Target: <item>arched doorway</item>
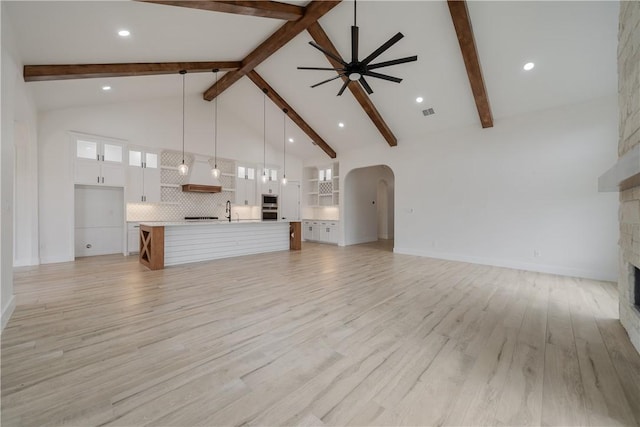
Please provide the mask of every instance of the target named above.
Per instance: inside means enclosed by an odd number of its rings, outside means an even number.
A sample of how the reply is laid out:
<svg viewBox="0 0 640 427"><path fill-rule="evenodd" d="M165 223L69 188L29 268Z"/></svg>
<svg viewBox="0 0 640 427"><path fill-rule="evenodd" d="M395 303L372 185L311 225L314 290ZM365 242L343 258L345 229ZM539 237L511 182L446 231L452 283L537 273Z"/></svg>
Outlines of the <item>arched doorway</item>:
<svg viewBox="0 0 640 427"><path fill-rule="evenodd" d="M390 167L383 165L377 165L351 170L345 177L344 194L344 245L349 245L381 241L385 241L384 246L392 249L393 245L394 223L394 174Z"/></svg>

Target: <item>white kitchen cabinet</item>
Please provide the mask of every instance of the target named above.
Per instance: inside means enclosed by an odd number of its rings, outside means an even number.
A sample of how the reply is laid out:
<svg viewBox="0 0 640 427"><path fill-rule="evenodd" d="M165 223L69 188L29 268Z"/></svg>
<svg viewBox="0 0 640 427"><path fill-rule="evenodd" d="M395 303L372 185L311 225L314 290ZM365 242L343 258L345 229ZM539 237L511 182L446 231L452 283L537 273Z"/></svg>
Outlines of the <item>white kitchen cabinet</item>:
<svg viewBox="0 0 640 427"><path fill-rule="evenodd" d="M312 240L312 232L313 228L312 223L311 221L303 221L303 240Z"/></svg>
<svg viewBox="0 0 640 427"><path fill-rule="evenodd" d="M322 220L303 220L303 239L305 240L323 243L338 244L338 221Z"/></svg>
<svg viewBox="0 0 640 427"><path fill-rule="evenodd" d="M123 163L124 151L124 144L113 142L108 142L96 140L89 138L84 138L77 136L76 141L74 181L77 184L96 185L116 187L125 187L125 176Z"/></svg>
<svg viewBox="0 0 640 427"><path fill-rule="evenodd" d="M140 148L131 148L129 151L129 156L127 172L127 186L126 190L128 202L160 202L161 197L160 184L160 174L159 155L157 151L148 150Z"/></svg>
<svg viewBox="0 0 640 427"><path fill-rule="evenodd" d="M254 166L246 164L238 164L236 168L237 169L236 180L235 205L257 205L256 184L256 169Z"/></svg>
<svg viewBox="0 0 640 427"><path fill-rule="evenodd" d="M262 181L262 170L259 178L259 194L269 194L278 195L280 191L279 178L279 171L276 169L268 168L263 170L266 171L267 181L265 182Z"/></svg>
<svg viewBox="0 0 640 427"><path fill-rule="evenodd" d="M129 222L131 223L127 223L127 253L130 254L139 252L139 223L133 223Z"/></svg>

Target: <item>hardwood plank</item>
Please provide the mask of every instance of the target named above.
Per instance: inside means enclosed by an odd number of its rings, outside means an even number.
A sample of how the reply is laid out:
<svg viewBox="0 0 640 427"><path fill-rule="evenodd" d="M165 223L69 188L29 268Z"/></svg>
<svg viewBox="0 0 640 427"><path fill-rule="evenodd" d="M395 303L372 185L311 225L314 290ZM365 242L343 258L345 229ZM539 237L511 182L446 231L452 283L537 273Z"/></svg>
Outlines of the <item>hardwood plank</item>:
<svg viewBox="0 0 640 427"><path fill-rule="evenodd" d="M98 64L63 64L41 65L24 65L23 70L23 75L25 82L94 78L113 77L140 76L170 74L176 74L182 70L192 73L212 72L213 68L223 71L232 71L241 67L241 61L212 61L210 62L177 62L155 63L120 63Z"/></svg>
<svg viewBox="0 0 640 427"><path fill-rule="evenodd" d="M635 425L640 417L640 359L619 323L610 317L615 304L615 287L606 283L396 254L377 244L340 247L304 242L302 251L287 251L176 266L157 271L145 270L134 257L110 256L86 258L74 262L16 269L14 274L17 307L1 337L1 420L4 425L191 425L236 424L267 425L440 425L444 424L539 425L582 424Z"/></svg>
<svg viewBox="0 0 640 427"><path fill-rule="evenodd" d="M336 152L316 133L280 95L254 70L252 70L246 74L254 84L264 91L266 90L266 94L281 110L285 111L285 114L304 132L311 138L314 143L318 146L331 158L336 158Z"/></svg>
<svg viewBox="0 0 640 427"><path fill-rule="evenodd" d="M349 84L348 88L361 106L367 115L389 145L390 146L397 146L397 139L390 128L376 108L369 96L359 84ZM316 43L332 53L336 56L342 58L341 56L323 29L318 22L313 22L307 29L307 30ZM330 57L324 55L334 68L342 68L341 64ZM343 82L347 80L347 77L342 77Z"/></svg>
<svg viewBox="0 0 640 427"><path fill-rule="evenodd" d="M487 91L485 86L471 22L467 6L466 0L447 0L450 12L459 43L462 55L482 127L485 128L493 127L493 119Z"/></svg>
<svg viewBox="0 0 640 427"><path fill-rule="evenodd" d="M220 80L205 91L203 95L204 99L210 101L216 97L253 69L304 30L340 3L340 0L313 0L305 8L304 16L296 21L290 21L286 23L275 32L242 60L242 66L237 70L226 73Z"/></svg>
<svg viewBox="0 0 640 427"><path fill-rule="evenodd" d="M304 8L300 6L280 2L261 0L263 1L232 1L210 0L193 0L185 1L175 0L171 1L167 0L135 0L140 2L191 8L202 10L237 14L294 21L299 19L303 16Z"/></svg>

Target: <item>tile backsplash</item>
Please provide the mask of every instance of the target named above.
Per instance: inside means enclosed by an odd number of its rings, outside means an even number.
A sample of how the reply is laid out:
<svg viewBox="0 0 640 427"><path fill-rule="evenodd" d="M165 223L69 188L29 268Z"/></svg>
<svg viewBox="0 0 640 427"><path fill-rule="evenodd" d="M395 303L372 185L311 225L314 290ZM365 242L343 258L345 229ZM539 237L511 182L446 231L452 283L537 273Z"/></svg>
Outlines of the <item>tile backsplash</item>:
<svg viewBox="0 0 640 427"><path fill-rule="evenodd" d="M224 220L226 202L235 203L235 161L228 159L218 158L218 166L223 174L220 178L220 183L223 191L219 193L204 193L182 192L180 185L186 183L187 178L178 174L177 167L182 159L182 153L173 151L163 151L161 155L161 203L127 203L126 210L126 220L131 222L146 221L174 221L181 220L188 216L196 217L213 216ZM262 216L258 206L232 206L232 219L258 219ZM191 167L194 159L193 155L185 152L185 162ZM209 159L212 167L214 159Z"/></svg>

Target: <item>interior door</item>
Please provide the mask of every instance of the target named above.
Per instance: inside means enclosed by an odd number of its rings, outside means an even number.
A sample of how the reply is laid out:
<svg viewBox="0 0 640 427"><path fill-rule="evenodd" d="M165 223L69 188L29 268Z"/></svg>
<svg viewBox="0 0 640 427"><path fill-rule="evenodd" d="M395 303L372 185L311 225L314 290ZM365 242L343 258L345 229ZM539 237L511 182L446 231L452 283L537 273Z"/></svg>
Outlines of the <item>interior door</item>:
<svg viewBox="0 0 640 427"><path fill-rule="evenodd" d="M280 192L281 194L279 199L280 207L281 219L290 220L300 220L300 181L290 181L285 185L281 186Z"/></svg>

